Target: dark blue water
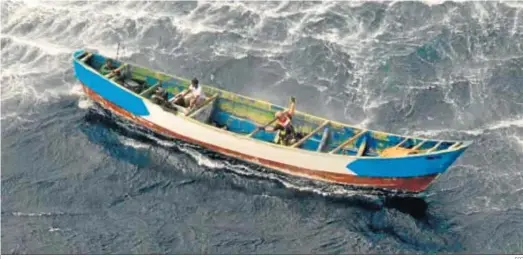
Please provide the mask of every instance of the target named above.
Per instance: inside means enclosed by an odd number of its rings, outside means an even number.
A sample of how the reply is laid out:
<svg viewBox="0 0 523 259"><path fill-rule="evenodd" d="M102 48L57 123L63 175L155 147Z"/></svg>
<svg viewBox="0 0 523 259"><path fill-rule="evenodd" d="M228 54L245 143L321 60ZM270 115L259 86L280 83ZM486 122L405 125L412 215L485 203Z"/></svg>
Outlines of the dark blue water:
<svg viewBox="0 0 523 259"><path fill-rule="evenodd" d="M488 2L476 3L355 3L273 2L269 3L119 2L29 3L2 1L1 6L1 135L1 253L6 254L188 254L338 254L523 253L523 13L521 4ZM393 197L293 178L225 158L189 144L159 138L121 121L112 119L86 99L72 73L71 52L78 48L96 49L105 55L116 56L117 42L124 46L117 52L121 59L182 76L199 78L205 83L284 105L290 95L296 95L300 110L372 129L440 138L474 140L474 145L421 197Z"/></svg>

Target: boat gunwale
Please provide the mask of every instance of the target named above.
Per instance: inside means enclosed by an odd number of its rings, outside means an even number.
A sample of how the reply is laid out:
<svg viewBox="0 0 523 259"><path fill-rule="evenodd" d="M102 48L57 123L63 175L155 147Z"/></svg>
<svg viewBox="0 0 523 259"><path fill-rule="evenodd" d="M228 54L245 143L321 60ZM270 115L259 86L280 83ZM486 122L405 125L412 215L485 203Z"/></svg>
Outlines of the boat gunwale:
<svg viewBox="0 0 523 259"><path fill-rule="evenodd" d="M375 133L406 138L433 141L450 142L454 144L461 142L462 144L457 148L449 149L449 148L427 153L420 153L401 156L390 157L370 156L360 156L344 154L332 154L299 148L295 148L261 140L217 127L201 122L195 118L184 116L179 116L181 113L177 111L172 114L186 120L211 129L229 134L232 136L280 148L287 149L294 152L298 151L310 154L326 156L330 157L335 156L356 159L354 160L365 159L395 159L412 158L447 153L468 148L474 142L470 140L459 141L457 140L451 140L433 139L417 137L410 135L403 135L357 127L352 126L341 122L320 117L296 110L295 113L319 120L329 120L337 124L354 129L366 130L370 133ZM92 67L80 61L79 56L88 51L83 49L79 49L73 52L73 57L74 61L91 71L105 80L135 96L154 105L159 106L148 99L105 77ZM273 106L284 109L284 107L267 101L243 95L207 85L201 84L204 88L210 88L219 92L225 92L229 94L238 96L249 100L261 102ZM116 61L156 73L164 76L168 76L181 81L187 82L190 80L169 74L156 70L151 71L151 69L133 63L116 60ZM96 52L93 53L106 58L111 58Z"/></svg>

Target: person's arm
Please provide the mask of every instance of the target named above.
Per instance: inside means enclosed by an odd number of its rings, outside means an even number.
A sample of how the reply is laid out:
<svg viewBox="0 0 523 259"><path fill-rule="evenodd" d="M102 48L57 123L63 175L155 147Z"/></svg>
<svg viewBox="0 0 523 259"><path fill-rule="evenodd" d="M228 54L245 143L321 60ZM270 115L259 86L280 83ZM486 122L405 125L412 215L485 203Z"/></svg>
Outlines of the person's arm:
<svg viewBox="0 0 523 259"><path fill-rule="evenodd" d="M274 129L274 127L270 126L262 127L264 126L259 126L260 130L263 130L267 132L272 132L276 131Z"/></svg>
<svg viewBox="0 0 523 259"><path fill-rule="evenodd" d="M293 95L290 99L289 107L286 109L282 111L285 115L286 113L290 120L294 116L295 110L295 106L296 106L295 102L295 98Z"/></svg>
<svg viewBox="0 0 523 259"><path fill-rule="evenodd" d="M295 112L296 101L294 96L293 95L290 99L290 102L289 109L286 111L288 115L293 116Z"/></svg>
<svg viewBox="0 0 523 259"><path fill-rule="evenodd" d="M278 130L281 130L282 129L281 126L277 125L277 126L261 126L257 127L261 130L263 130L269 132L274 132Z"/></svg>
<svg viewBox="0 0 523 259"><path fill-rule="evenodd" d="M106 75L111 72L110 68L108 68L107 64L104 64L100 69L101 74L105 76Z"/></svg>
<svg viewBox="0 0 523 259"><path fill-rule="evenodd" d="M192 85L187 88L189 89L184 90L176 95L175 98L185 97L185 96L193 90Z"/></svg>
<svg viewBox="0 0 523 259"><path fill-rule="evenodd" d="M185 96L188 91L189 90L183 90L183 91L175 95L175 98L177 98Z"/></svg>

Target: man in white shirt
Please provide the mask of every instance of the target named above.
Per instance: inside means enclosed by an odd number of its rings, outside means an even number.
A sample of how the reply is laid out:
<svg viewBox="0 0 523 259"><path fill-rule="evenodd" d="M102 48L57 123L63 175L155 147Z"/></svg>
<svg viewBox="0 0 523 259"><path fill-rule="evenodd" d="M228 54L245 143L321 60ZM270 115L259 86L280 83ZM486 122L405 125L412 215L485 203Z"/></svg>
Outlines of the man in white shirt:
<svg viewBox="0 0 523 259"><path fill-rule="evenodd" d="M175 104L188 108L188 111L192 110L194 107L202 103L206 98L205 94L203 90L199 85L199 81L196 78L192 79L191 84L188 89L188 90L183 91L175 96L174 101Z"/></svg>

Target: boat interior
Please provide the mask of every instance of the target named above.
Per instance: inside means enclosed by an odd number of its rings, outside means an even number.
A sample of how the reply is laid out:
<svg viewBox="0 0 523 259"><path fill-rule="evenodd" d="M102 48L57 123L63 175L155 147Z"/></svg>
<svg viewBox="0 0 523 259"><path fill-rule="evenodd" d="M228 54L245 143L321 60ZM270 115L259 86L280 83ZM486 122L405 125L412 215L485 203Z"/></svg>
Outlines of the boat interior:
<svg viewBox="0 0 523 259"><path fill-rule="evenodd" d="M191 111L184 107L171 103L174 96L187 88L190 84L189 80L169 75L134 65L111 60L111 68L104 67L108 58L98 54L85 52L77 58L109 79L141 96L150 100L155 99L155 92L160 87L167 92L166 96L167 102L155 102L165 110L179 116L186 116L221 129L274 144L278 133L260 130L259 126L271 125L275 120L275 112L285 109L284 107L240 95L209 86L201 85L207 97L205 101ZM464 142L432 140L392 134L353 127L337 122L302 113L297 110L292 119L296 132L301 133L298 139L287 146L317 152L363 157L399 157L422 153L428 153L459 148Z"/></svg>

